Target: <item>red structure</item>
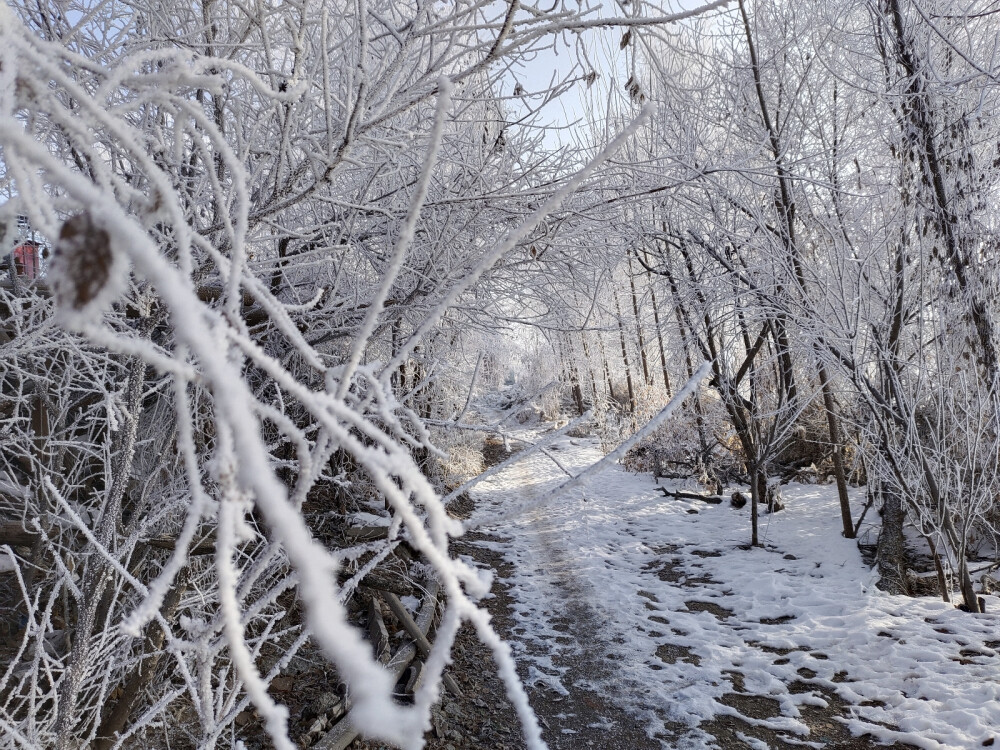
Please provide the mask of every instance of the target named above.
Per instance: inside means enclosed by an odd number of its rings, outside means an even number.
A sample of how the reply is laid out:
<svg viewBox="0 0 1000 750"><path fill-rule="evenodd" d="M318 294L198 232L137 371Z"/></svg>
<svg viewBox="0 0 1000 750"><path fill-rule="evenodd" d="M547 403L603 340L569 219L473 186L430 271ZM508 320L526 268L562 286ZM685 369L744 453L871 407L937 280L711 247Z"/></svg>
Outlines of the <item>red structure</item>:
<svg viewBox="0 0 1000 750"><path fill-rule="evenodd" d="M37 278L41 270L40 261L41 249L36 241L30 240L26 240L14 248L12 255L15 266L15 271L19 275L29 279L33 279Z"/></svg>

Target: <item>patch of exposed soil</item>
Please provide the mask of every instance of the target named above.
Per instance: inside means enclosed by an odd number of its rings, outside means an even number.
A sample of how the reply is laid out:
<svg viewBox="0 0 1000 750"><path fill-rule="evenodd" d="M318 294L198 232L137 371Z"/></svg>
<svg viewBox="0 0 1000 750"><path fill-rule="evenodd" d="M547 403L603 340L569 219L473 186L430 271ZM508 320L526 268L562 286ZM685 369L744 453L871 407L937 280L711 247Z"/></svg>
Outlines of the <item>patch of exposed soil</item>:
<svg viewBox="0 0 1000 750"><path fill-rule="evenodd" d="M831 750L875 750L879 748L913 748L914 746L902 743L881 744L871 735L853 736L842 719L849 716L849 704L825 687L798 681L788 685L790 693L797 694L811 692L819 695L828 703L825 707L810 705L799 706L800 720L810 728L810 734L804 737L754 724L732 715L720 716L702 724L700 728L714 736L721 750L744 750L751 745L743 738L750 737L765 743L774 750L796 750L804 746L802 742L817 743ZM768 720L780 716L777 700L740 692L723 695L719 702L736 710L743 716L758 720ZM736 678L733 684L741 689L743 680Z"/></svg>
<svg viewBox="0 0 1000 750"><path fill-rule="evenodd" d="M695 601L688 601L684 603L689 612L707 612L717 618L723 620L733 616L733 611L713 602Z"/></svg>
<svg viewBox="0 0 1000 750"><path fill-rule="evenodd" d="M508 459L516 451L509 451L507 446L503 441L496 438L490 437L485 440L482 452L484 469L488 469Z"/></svg>

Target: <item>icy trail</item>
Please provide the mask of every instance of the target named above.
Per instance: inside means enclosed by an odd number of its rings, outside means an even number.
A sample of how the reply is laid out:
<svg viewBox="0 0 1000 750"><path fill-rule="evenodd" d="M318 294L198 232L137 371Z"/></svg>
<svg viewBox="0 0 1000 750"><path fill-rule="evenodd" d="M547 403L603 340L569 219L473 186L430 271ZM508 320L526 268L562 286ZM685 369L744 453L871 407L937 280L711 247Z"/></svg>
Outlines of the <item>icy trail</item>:
<svg viewBox="0 0 1000 750"><path fill-rule="evenodd" d="M927 748L971 748L990 744L1000 724L1000 631L996 597L987 597L987 615L967 615L940 601L887 596L874 587L874 574L862 561L855 542L840 538L835 492L825 486L795 486L785 489L786 512L763 517L765 548L748 550L749 510L664 498L650 477L609 466L581 492L572 493L491 531L493 539L477 543L488 554L501 555L507 564L502 571L511 613L507 629L552 748L703 748L874 747L875 739ZM545 491L600 459L599 442L590 438L564 438L551 449L552 458L536 454L485 483L473 494L480 513L491 513Z"/></svg>

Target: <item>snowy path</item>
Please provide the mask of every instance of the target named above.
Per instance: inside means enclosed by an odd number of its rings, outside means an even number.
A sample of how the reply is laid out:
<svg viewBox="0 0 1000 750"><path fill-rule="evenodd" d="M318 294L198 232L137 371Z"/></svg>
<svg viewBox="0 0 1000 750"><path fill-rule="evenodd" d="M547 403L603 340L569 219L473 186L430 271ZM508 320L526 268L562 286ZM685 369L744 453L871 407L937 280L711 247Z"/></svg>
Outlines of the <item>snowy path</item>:
<svg viewBox="0 0 1000 750"><path fill-rule="evenodd" d="M886 596L874 588L874 575L862 562L855 543L838 537L836 496L829 487L797 486L785 492L788 510L768 518L764 549L748 549L749 511L664 498L649 475L633 475L611 466L580 491L490 530L498 538L477 544L504 557L512 611L509 637L533 691L532 700L549 726L550 747L871 747L872 737L851 739L851 732L927 748L965 748L990 743L1000 722L1000 622L995 614L966 615L939 601ZM485 482L474 494L481 513L504 508L555 487L567 477L552 460L538 454ZM551 451L564 467L575 474L601 457L596 440L564 438ZM999 609L996 597L987 597L987 612Z"/></svg>

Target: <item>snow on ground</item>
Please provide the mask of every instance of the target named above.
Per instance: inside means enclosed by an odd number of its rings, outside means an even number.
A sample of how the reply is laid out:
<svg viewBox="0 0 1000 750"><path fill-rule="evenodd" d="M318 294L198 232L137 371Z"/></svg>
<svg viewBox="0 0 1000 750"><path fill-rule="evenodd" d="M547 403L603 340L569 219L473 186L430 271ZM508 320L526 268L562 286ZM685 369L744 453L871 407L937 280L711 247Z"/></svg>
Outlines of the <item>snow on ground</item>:
<svg viewBox="0 0 1000 750"><path fill-rule="evenodd" d="M734 715L751 726L763 726L792 742L819 747L802 718L803 705L825 705L833 693L851 705L847 721L851 732L928 748L970 748L992 739L1000 726L1000 634L997 597L987 597L987 614L970 615L938 600L889 596L875 588L875 573L863 563L855 542L840 537L837 498L833 486L791 485L784 490L785 511L760 517L765 548L748 549L750 510L665 498L648 474L635 475L611 465L586 487L492 530L511 541L488 543L514 566L511 595L516 599L514 648L533 681L563 693L575 687L564 683L567 662L590 654L610 661L613 675L588 686L645 720L649 737L672 738L664 746L711 747L713 739L697 726L715 716ZM474 492L481 514L550 490L568 477L545 455L534 455L483 484ZM602 457L598 440L590 438L563 438L550 450L564 468L575 474ZM773 716L751 716L719 698L738 691L775 700L780 708ZM598 642L578 642L554 624L581 612L598 620ZM668 727L687 726L681 737Z"/></svg>

